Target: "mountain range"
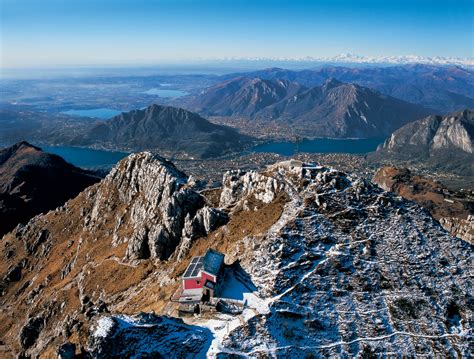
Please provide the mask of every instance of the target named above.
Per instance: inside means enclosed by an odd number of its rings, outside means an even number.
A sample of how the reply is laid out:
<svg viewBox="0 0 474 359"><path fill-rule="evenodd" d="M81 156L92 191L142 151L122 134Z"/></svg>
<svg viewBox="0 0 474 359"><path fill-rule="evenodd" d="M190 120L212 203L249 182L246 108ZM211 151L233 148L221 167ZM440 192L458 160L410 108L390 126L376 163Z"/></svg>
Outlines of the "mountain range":
<svg viewBox="0 0 474 359"><path fill-rule="evenodd" d="M209 116L228 116L240 118L245 118L264 123L275 122L291 127L291 130L305 136L343 138L386 136L403 125L426 115L431 111L422 107L384 95L376 91L358 85L342 83L332 78L327 80L323 85L310 88L287 80L267 80L260 78L237 77L209 88L200 94L184 102L186 107Z"/></svg>
<svg viewBox="0 0 474 359"><path fill-rule="evenodd" d="M229 57L221 59L209 59L209 61L246 62L263 62L310 63L332 64L337 63L341 64L380 65L394 65L415 64L438 65L453 65L469 67L474 67L474 60L471 58L450 57L436 56L430 57L426 56L414 55L384 56L367 56L351 53L343 53L334 56L322 57L305 56L303 57Z"/></svg>
<svg viewBox="0 0 474 359"><path fill-rule="evenodd" d="M19 142L13 146L0 150L0 238L18 224L27 222L34 216L54 209L74 197L87 187L99 181L99 177L90 172L78 168L68 163L58 156L43 152L40 148L33 146L26 142Z"/></svg>
<svg viewBox="0 0 474 359"><path fill-rule="evenodd" d="M316 68L296 71L278 68L272 68L245 73L224 75L221 80L231 79L238 76L257 77L270 80L286 80L310 87L320 85L330 78L334 78L342 82L353 83L373 89L390 96L444 113L474 107L474 69L455 66L446 66L448 67L413 64L414 65L392 66L361 67L323 66Z"/></svg>

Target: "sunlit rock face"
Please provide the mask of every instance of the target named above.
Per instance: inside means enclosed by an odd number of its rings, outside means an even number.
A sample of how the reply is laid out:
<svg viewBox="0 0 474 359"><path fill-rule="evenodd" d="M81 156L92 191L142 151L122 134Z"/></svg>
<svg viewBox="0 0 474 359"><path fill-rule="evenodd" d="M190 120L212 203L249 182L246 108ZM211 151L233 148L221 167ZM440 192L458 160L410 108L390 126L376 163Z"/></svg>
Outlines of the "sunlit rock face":
<svg viewBox="0 0 474 359"><path fill-rule="evenodd" d="M387 150L390 152L410 150L410 146L417 147L424 151L429 151L453 149L465 152L471 154L474 152L473 142L474 132L474 110L465 110L444 117L440 116L432 116L410 123L394 132L388 140L381 146L380 150Z"/></svg>
<svg viewBox="0 0 474 359"><path fill-rule="evenodd" d="M93 207L90 217L87 217L87 227L91 230L105 219L103 214L113 208L122 209L115 211L116 222L113 235L115 246L123 242L128 242L127 257L137 259L151 258L166 259L172 254L183 236L193 238L205 234L214 229L223 222L222 216L218 211L208 208L203 197L187 184L187 176L175 168L174 165L150 153L145 152L131 155L116 166L92 195ZM134 229L129 237L120 236L121 228Z"/></svg>

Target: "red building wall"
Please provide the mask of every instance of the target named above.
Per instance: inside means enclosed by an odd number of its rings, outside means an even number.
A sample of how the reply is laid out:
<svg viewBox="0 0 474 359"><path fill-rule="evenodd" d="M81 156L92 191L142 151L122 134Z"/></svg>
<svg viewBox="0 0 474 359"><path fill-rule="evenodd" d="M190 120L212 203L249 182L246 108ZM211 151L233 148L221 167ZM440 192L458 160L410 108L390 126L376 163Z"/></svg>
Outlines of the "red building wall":
<svg viewBox="0 0 474 359"><path fill-rule="evenodd" d="M206 280L207 279L215 283L217 279L213 276L204 272L202 272L202 278L198 278L186 279L183 280L184 289L194 289L201 288L203 287Z"/></svg>
<svg viewBox="0 0 474 359"><path fill-rule="evenodd" d="M206 280L207 279L215 283L216 283L216 277L213 276L205 272L202 272L202 284L203 286Z"/></svg>
<svg viewBox="0 0 474 359"><path fill-rule="evenodd" d="M193 289L202 288L203 286L202 280L198 278L193 278L195 279L186 279L183 281L184 285L184 289Z"/></svg>

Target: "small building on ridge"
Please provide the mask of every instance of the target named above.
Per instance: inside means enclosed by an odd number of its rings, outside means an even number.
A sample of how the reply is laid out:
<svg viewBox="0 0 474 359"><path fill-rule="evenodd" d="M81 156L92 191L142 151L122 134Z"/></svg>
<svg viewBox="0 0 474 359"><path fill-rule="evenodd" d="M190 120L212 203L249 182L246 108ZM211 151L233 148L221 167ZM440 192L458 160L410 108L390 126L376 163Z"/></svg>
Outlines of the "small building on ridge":
<svg viewBox="0 0 474 359"><path fill-rule="evenodd" d="M193 257L182 277L182 292L179 301L182 302L207 302L217 294L222 280L224 265L224 254L212 249L208 249L204 256L199 256Z"/></svg>

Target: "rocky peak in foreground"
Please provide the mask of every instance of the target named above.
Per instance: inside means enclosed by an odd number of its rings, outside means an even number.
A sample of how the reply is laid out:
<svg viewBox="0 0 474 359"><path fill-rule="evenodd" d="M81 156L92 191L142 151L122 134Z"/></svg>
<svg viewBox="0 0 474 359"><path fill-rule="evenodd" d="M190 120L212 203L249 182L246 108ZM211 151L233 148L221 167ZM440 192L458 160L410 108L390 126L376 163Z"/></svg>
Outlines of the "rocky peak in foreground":
<svg viewBox="0 0 474 359"><path fill-rule="evenodd" d="M212 192L199 193L173 165L147 153L140 153L121 161L105 180L85 191L58 210L36 218L5 237L0 246L5 261L0 264L3 295L0 299L0 339L14 352L26 355L54 355L60 350L73 350L100 357L107 353L126 357L145 352L154 357L173 355L172 348L188 349L190 356L215 357L223 355L301 357L305 356L352 357L359 355L382 355L468 356L472 337L472 245L451 236L421 207L356 176L324 167L294 162L278 163L260 172L235 170L225 174L222 188L212 190L213 201L219 208L209 206L207 198ZM226 253L226 263L239 263L227 269L222 296L246 300L247 306L241 315L216 314L211 317L167 318L175 313L168 299L181 284L180 277L192 256L201 254L210 247ZM141 312L161 314L164 318L153 315L136 315Z"/></svg>
<svg viewBox="0 0 474 359"><path fill-rule="evenodd" d="M30 355L36 355L44 351L54 339L62 335L67 337L73 332L82 333L83 324L93 316L108 310L122 301L128 288L144 284L144 279L153 277L151 288L167 281L165 276L154 277L153 273L160 273L167 267L166 261L179 245L185 250L184 241L190 246L196 238L204 236L227 221L226 214L207 205L204 197L194 190L187 177L172 164L157 156L146 152L131 155L122 161L99 183L87 189L75 198L56 210L34 218L28 224L18 227L1 242L1 252L4 260L0 265L0 308L14 308L2 314L5 321L0 336L8 341L16 352L26 351ZM127 298L135 301L135 294ZM76 326L79 319L81 326Z"/></svg>

